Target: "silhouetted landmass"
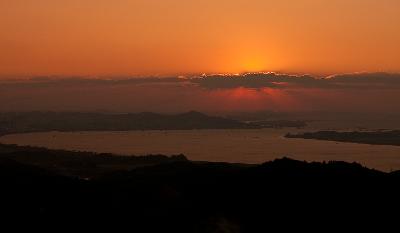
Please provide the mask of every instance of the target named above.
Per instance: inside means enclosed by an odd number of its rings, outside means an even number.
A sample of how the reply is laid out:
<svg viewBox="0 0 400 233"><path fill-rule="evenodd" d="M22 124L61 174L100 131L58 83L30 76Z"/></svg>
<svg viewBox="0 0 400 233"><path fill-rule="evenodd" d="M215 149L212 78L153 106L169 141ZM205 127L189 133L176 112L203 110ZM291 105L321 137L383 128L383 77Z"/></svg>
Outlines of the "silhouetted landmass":
<svg viewBox="0 0 400 233"><path fill-rule="evenodd" d="M234 129L251 128L255 126L240 122L220 117L215 117L192 111L186 113L174 115L166 115L147 112L142 113L116 114L88 113L49 112L12 113L4 113L0 114L0 131L7 132L25 132L48 131L114 131L141 130L177 130L200 129Z"/></svg>
<svg viewBox="0 0 400 233"><path fill-rule="evenodd" d="M393 130L391 131L362 132L357 131L349 132L325 131L312 132L308 132L299 134L288 134L284 137L291 138L296 138L311 139L332 141L343 142L359 143L375 145L391 145L400 146L400 130Z"/></svg>
<svg viewBox="0 0 400 233"><path fill-rule="evenodd" d="M259 126L261 128L288 128L286 127L301 128L306 127L311 120L306 120L305 117L295 113L274 112L272 111L259 111L257 112L239 112L227 114L227 118L243 122L250 122L251 124Z"/></svg>
<svg viewBox="0 0 400 233"><path fill-rule="evenodd" d="M147 166L171 162L187 161L187 158L183 154L168 156L163 155L129 156L124 156L104 153L82 152L77 152L62 150L51 150L42 148L26 146L8 145L0 144L0 158L6 158L18 162L35 166L52 171L58 174L68 176L73 176L83 178L91 178L108 172L133 169L142 166Z"/></svg>
<svg viewBox="0 0 400 233"><path fill-rule="evenodd" d="M79 224L84 224L92 230L102 229L106 226L112 227L114 232L120 227L135 232L269 232L277 228L282 232L289 229L304 230L322 230L319 226L323 225L327 229L348 229L349 224L357 227L376 222L383 217L387 221L398 216L392 211L400 208L399 191L400 177L399 172L387 173L369 169L355 163L336 162L312 163L297 161L285 158L259 165L245 166L239 164L174 161L107 173L103 173L88 180L61 175L40 165L26 164L24 159L16 160L25 153L29 154L29 148L20 148L19 155L8 155L13 148L5 147L0 157L0 181L2 188L0 195L0 211L5 220L11 218L22 223L28 220L47 226L51 223L63 228L81 229ZM30 156L40 156L40 152L36 153Z"/></svg>
<svg viewBox="0 0 400 233"><path fill-rule="evenodd" d="M226 114L226 117L230 119L246 122L270 121L277 121L281 120L294 121L298 121L300 120L305 121L309 119L313 119L314 118L310 116L305 114L306 113L293 112L287 113L289 112L280 112L264 110L264 111L239 112L231 112Z"/></svg>
<svg viewBox="0 0 400 233"><path fill-rule="evenodd" d="M262 128L283 128L287 127L302 128L307 126L307 124L305 121L293 120L294 121L290 120L264 120L266 121L261 121L251 122L261 127Z"/></svg>
<svg viewBox="0 0 400 233"><path fill-rule="evenodd" d="M173 115L159 114L147 112L141 113L114 114L94 113L55 112L36 112L14 113L0 113L0 136L5 134L16 133L34 132L55 131L119 131L142 130L182 130L205 129L243 129L293 127L300 127L305 125L305 122L295 121L263 121L247 123L222 117L210 116L198 112L192 111L186 113Z"/></svg>

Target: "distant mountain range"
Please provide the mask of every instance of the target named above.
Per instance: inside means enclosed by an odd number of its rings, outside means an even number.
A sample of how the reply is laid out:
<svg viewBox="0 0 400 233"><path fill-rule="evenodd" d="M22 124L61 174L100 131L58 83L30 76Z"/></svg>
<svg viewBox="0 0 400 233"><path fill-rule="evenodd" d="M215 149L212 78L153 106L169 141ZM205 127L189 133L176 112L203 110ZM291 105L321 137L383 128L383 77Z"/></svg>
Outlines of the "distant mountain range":
<svg viewBox="0 0 400 233"><path fill-rule="evenodd" d="M236 129L257 128L257 125L242 122L221 117L209 116L199 112L193 111L174 115L160 114L148 112L138 113L116 114L90 113L60 112L40 112L18 113L0 113L0 132L6 133L48 131L117 131L140 130L180 130L203 129Z"/></svg>
<svg viewBox="0 0 400 233"><path fill-rule="evenodd" d="M110 113L101 113L61 112L28 112L6 113L0 113L0 135L16 133L52 131L120 131L143 130L183 130L206 129L244 129L267 128L298 127L303 127L307 124L303 121L277 120L270 120L245 122L217 116L211 116L194 111L178 114L161 114L149 112L116 114Z"/></svg>

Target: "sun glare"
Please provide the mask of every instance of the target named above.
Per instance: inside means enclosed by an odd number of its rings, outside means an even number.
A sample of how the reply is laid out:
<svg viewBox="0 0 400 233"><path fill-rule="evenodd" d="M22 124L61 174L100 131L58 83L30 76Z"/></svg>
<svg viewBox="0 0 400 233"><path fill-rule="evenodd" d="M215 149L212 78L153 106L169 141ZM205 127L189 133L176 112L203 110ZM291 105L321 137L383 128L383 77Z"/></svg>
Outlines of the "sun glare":
<svg viewBox="0 0 400 233"><path fill-rule="evenodd" d="M263 71L267 69L266 64L266 60L264 56L258 54L253 52L253 53L246 54L242 55L240 59L239 58L242 71L247 72L259 72Z"/></svg>
<svg viewBox="0 0 400 233"><path fill-rule="evenodd" d="M248 60L243 63L243 67L244 71L251 72L259 72L264 70L265 68L260 60L253 59L249 59L251 60Z"/></svg>

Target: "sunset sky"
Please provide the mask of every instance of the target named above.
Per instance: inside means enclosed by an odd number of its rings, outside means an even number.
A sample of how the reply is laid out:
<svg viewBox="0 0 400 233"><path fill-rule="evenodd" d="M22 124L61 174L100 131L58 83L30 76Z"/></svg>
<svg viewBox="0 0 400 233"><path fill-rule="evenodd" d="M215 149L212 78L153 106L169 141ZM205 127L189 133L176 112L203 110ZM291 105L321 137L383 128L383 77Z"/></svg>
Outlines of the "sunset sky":
<svg viewBox="0 0 400 233"><path fill-rule="evenodd" d="M124 75L158 75L216 73L235 73L249 71L272 71L292 73L308 73L318 76L362 71L369 72L383 71L388 72L400 72L400 0L217 0L37 0L0 0L0 77L47 75L91 75L95 76Z"/></svg>
<svg viewBox="0 0 400 233"><path fill-rule="evenodd" d="M400 0L178 0L0 0L0 111L99 111L138 112L143 111L166 112L179 112L193 110L208 112L255 111L319 111L400 112L400 6Z"/></svg>

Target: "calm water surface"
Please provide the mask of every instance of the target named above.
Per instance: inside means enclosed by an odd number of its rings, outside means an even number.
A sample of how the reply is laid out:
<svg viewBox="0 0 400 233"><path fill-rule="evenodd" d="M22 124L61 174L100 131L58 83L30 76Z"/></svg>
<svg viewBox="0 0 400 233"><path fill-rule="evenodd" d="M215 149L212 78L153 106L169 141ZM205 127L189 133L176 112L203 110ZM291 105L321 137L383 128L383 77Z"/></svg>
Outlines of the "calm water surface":
<svg viewBox="0 0 400 233"><path fill-rule="evenodd" d="M400 170L400 147L392 146L382 146L299 139L287 139L282 136L288 133L297 131L290 129L257 129L255 130L195 130L173 131L139 131L117 132L51 132L8 135L0 138L1 143L47 147L53 149L64 149L68 150L102 152L130 155L163 154L169 155L183 153L191 160L232 162L245 163L260 163L285 156L297 159L311 161L321 161L338 160L351 162L356 161L368 167L383 170Z"/></svg>

